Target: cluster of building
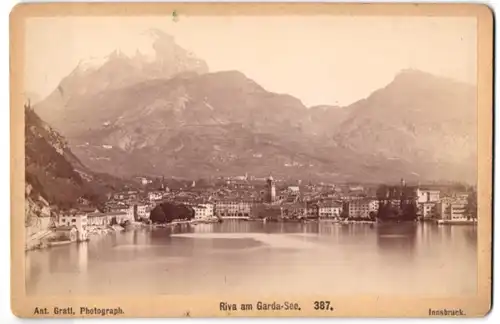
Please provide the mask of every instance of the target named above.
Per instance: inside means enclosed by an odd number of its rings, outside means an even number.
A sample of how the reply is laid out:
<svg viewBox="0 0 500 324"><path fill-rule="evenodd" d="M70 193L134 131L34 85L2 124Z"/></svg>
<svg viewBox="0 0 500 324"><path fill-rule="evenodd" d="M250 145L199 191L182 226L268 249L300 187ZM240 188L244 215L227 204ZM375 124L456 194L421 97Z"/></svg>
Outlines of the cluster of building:
<svg viewBox="0 0 500 324"><path fill-rule="evenodd" d="M55 222L56 231L67 232L78 240L85 240L90 229L149 219L150 212L157 205L163 202L173 202L190 206L195 220L224 219L275 218L288 219L293 218L375 220L380 208L388 203L397 208L409 202L415 205L418 218L425 219L442 219L457 220L469 217L467 207L469 194L458 192L444 195L437 189L414 187L407 187L403 180L398 188L389 189L381 195L376 188L357 185L338 186L330 184L311 184L303 185L300 181L291 184L275 180L271 175L267 178L250 178L246 175L241 177L228 178L218 184L205 187L197 187L195 181L187 187L173 190L163 185L155 190L132 190L114 193L110 196L104 207L99 210L90 207L85 200L79 201L81 207L59 215Z"/></svg>
<svg viewBox="0 0 500 324"><path fill-rule="evenodd" d="M458 220L470 218L468 207L469 192L447 192L443 194L439 189L425 188L418 186L407 186L403 179L399 186L392 186L382 197L376 188L366 188L360 185L346 186L342 187L329 184L306 185L296 184L288 185L281 183L279 189L276 181L271 176L258 182L249 180L245 178L228 179L224 186L213 190L204 191L205 198L192 193L191 199L178 200L174 195L171 199L193 206L196 220L214 217L223 218L261 218L265 217L338 219L343 218L364 220L375 219L378 215L381 204L388 204L397 209L401 209L410 204L416 207L415 216L420 219L439 219Z"/></svg>

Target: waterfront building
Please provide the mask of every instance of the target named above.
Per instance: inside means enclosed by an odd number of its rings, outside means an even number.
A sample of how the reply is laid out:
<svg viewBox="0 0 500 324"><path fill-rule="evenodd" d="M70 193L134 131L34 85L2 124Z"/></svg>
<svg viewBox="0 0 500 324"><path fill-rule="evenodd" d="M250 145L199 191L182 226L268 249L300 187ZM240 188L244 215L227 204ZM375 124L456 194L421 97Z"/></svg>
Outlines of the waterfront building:
<svg viewBox="0 0 500 324"><path fill-rule="evenodd" d="M91 226L108 226L111 222L111 220L106 217L106 214L108 213L92 213L88 215L88 225Z"/></svg>
<svg viewBox="0 0 500 324"><path fill-rule="evenodd" d="M121 224L127 221L131 221L130 214L125 211L113 211L115 212L95 213L88 214L88 226L109 226L115 224Z"/></svg>
<svg viewBox="0 0 500 324"><path fill-rule="evenodd" d="M56 230L62 227L66 228L70 227L74 227L76 230L77 239L81 241L87 239L88 214L75 211L66 212L61 214L58 219L56 223Z"/></svg>
<svg viewBox="0 0 500 324"><path fill-rule="evenodd" d="M439 202L440 198L440 191L438 190L430 190L417 188L416 193L417 203L435 203Z"/></svg>
<svg viewBox="0 0 500 324"><path fill-rule="evenodd" d="M437 204L437 211L438 215L441 219L448 220L459 220L466 219L470 216L467 213L467 203L464 199L450 198L443 198L440 203Z"/></svg>
<svg viewBox="0 0 500 324"><path fill-rule="evenodd" d="M438 202L425 202L423 203L418 203L418 215L424 218L425 219L433 218L437 216L438 212L437 213L437 208Z"/></svg>
<svg viewBox="0 0 500 324"><path fill-rule="evenodd" d="M378 200L372 199L357 199L348 202L347 205L348 217L353 218L370 218L377 214L379 204Z"/></svg>
<svg viewBox="0 0 500 324"><path fill-rule="evenodd" d="M148 205L144 204L137 204L137 214L138 218L142 219L149 218L149 214Z"/></svg>
<svg viewBox="0 0 500 324"><path fill-rule="evenodd" d="M231 199L222 199L216 201L215 206L215 211L216 215L223 218L226 217L250 217L252 209L253 201L249 200Z"/></svg>
<svg viewBox="0 0 500 324"><path fill-rule="evenodd" d="M317 204L311 202L306 204L306 217L309 218L315 218L319 217L319 209Z"/></svg>
<svg viewBox="0 0 500 324"><path fill-rule="evenodd" d="M121 205L111 205L107 208L106 212L111 213L117 213L117 215L120 215L120 218L124 218L124 220L134 221L135 219L134 215L135 213L135 205L119 204ZM122 214L126 215L122 217Z"/></svg>
<svg viewBox="0 0 500 324"><path fill-rule="evenodd" d="M337 203L319 203L318 206L318 216L321 218L335 218L339 217L342 212L342 205Z"/></svg>
<svg viewBox="0 0 500 324"><path fill-rule="evenodd" d="M214 217L214 204L207 203L205 204L196 204L191 207L193 208L195 213L194 218L197 220L205 219L209 219Z"/></svg>

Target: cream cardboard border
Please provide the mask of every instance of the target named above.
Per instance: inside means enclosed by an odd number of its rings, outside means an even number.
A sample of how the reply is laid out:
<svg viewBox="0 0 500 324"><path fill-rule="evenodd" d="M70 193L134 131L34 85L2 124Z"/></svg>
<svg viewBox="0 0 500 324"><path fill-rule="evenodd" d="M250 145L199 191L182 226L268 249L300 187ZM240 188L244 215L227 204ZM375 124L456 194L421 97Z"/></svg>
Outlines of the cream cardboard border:
<svg viewBox="0 0 500 324"><path fill-rule="evenodd" d="M33 314L35 307L65 307L72 306L77 309L82 306L95 307L121 307L125 313L116 317L239 317L428 317L429 308L436 309L461 308L469 318L483 316L491 309L492 194L492 134L493 36L493 13L487 6L472 4L337 4L315 3L174 3L49 3L43 4L19 4L10 13L11 149L11 300L13 313L20 317L41 317ZM478 234L478 290L476 296L464 298L388 297L370 296L332 297L315 295L285 296L148 296L144 298L118 296L106 297L101 296L51 297L26 297L24 269L24 218L18 216L24 213L24 131L23 95L24 29L25 19L29 17L54 16L111 16L170 15L175 9L184 16L195 15L303 15L330 14L334 15L465 16L477 17L478 75L478 211L479 215ZM223 312L218 309L221 301L244 303L297 301L301 306L301 311L251 311ZM336 309L332 312L318 311L313 309L313 301L329 300Z"/></svg>

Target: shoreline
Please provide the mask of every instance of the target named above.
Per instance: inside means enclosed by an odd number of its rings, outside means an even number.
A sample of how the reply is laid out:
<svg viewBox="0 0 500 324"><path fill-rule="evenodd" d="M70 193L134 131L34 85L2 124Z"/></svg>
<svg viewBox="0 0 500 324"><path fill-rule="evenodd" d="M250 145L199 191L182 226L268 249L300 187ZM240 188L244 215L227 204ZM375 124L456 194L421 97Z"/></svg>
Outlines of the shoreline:
<svg viewBox="0 0 500 324"><path fill-rule="evenodd" d="M87 239L83 240L53 240L54 236L53 232L45 236L41 239L28 242L25 243L25 252L46 249L52 247L84 242L110 234L125 231L130 229L145 228L151 228L155 229L162 228L173 228L178 226L206 224L218 224L225 221L257 221L267 223L288 223L307 224L316 223L346 225L366 225L389 224L418 223L427 223L434 224L438 226L477 226L477 220L440 220L432 219L402 222L382 222L367 220L349 220L327 219L312 219L300 221L294 220L280 220L272 221L261 219L206 219L175 221L170 223L158 224L149 224L137 222L123 226L119 225L105 226L98 226L90 228L87 233Z"/></svg>
<svg viewBox="0 0 500 324"><path fill-rule="evenodd" d="M276 223L286 223L307 224L322 223L344 225L366 225L389 224L412 224L425 223L439 225L477 225L477 220L447 220L429 219L398 221L361 220L350 220L328 219L305 219L301 220L289 219L274 219L274 220L254 218L247 219L227 218L223 218L221 219L208 219L204 220L200 219L196 220L180 221L175 221L170 223L154 224L142 224L143 227L156 228L169 228L186 225L211 224L223 223L227 221L230 222L247 222Z"/></svg>
<svg viewBox="0 0 500 324"><path fill-rule="evenodd" d="M113 226L99 227L93 227L87 231L87 238L83 240L73 240L75 241L67 240L54 240L54 232L41 239L30 242L25 242L25 252L45 249L57 246L73 244L74 243L78 244L89 241L93 238L98 238L110 234L124 231L127 229L119 225L111 225Z"/></svg>

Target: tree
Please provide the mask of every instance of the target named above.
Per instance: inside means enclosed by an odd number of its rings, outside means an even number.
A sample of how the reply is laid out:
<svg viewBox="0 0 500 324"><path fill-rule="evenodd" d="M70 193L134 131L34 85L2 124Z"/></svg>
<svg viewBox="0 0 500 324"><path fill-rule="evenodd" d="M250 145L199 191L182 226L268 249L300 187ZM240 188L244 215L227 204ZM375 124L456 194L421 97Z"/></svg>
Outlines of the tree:
<svg viewBox="0 0 500 324"><path fill-rule="evenodd" d="M157 206L152 210L150 214L150 218L153 223L169 223L175 220L189 220L194 218L194 209L188 206L181 204L177 204L169 202L164 202Z"/></svg>
<svg viewBox="0 0 500 324"><path fill-rule="evenodd" d="M376 190L376 195L377 199L381 200L386 199L389 191L389 188L385 185L380 185Z"/></svg>
<svg viewBox="0 0 500 324"><path fill-rule="evenodd" d="M150 218L151 222L156 223L166 223L167 221L166 215L165 214L161 205L157 205L150 213Z"/></svg>
<svg viewBox="0 0 500 324"><path fill-rule="evenodd" d="M412 203L405 203L403 206L402 213L403 211L403 219L408 220L415 220L417 217L418 208L414 202L410 202Z"/></svg>

